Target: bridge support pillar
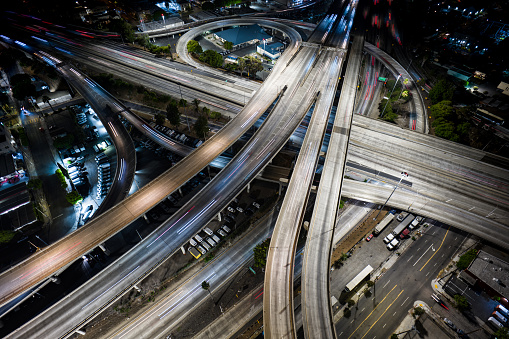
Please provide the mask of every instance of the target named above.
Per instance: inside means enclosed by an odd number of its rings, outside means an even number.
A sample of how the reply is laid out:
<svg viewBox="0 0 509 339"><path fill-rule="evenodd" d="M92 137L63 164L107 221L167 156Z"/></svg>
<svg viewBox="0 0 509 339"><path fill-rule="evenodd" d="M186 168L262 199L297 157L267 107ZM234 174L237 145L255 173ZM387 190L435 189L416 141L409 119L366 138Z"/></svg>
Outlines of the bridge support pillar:
<svg viewBox="0 0 509 339"><path fill-rule="evenodd" d="M150 222L150 221L145 213L142 215L143 217L147 223L148 225Z"/></svg>
<svg viewBox="0 0 509 339"><path fill-rule="evenodd" d="M219 223L220 222L222 221L221 215L220 211L217 215Z"/></svg>
<svg viewBox="0 0 509 339"><path fill-rule="evenodd" d="M178 190L182 198L184 196L181 188L178 189Z"/></svg>
<svg viewBox="0 0 509 339"><path fill-rule="evenodd" d="M79 329L74 332L81 335L86 335L86 332L82 330L79 330Z"/></svg>
<svg viewBox="0 0 509 339"><path fill-rule="evenodd" d="M181 248L182 253L185 255L186 253L186 251L183 245Z"/></svg>
<svg viewBox="0 0 509 339"><path fill-rule="evenodd" d="M58 285L59 283L60 285L61 279L57 276L53 276L49 279L53 282Z"/></svg>
<svg viewBox="0 0 509 339"><path fill-rule="evenodd" d="M133 285L133 287L137 292L141 292L141 290L137 285Z"/></svg>
<svg viewBox="0 0 509 339"><path fill-rule="evenodd" d="M281 195L282 191L283 184L288 184L288 179L284 178L280 178L279 181L279 189L278 194Z"/></svg>
<svg viewBox="0 0 509 339"><path fill-rule="evenodd" d="M247 188L247 192L249 195L250 191L250 183L248 183Z"/></svg>

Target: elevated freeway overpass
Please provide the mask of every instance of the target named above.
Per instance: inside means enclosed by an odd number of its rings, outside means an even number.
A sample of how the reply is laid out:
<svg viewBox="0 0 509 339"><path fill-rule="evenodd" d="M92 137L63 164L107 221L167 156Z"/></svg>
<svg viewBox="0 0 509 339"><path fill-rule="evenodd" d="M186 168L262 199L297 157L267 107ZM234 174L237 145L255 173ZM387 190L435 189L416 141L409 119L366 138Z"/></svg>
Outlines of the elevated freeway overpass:
<svg viewBox="0 0 509 339"><path fill-rule="evenodd" d="M147 204L146 206L144 206L145 209L149 209L151 207L149 206L150 204ZM163 194L162 194L159 192L158 194L164 198ZM123 222L127 222L128 223L129 221L127 220L127 217L126 220L123 220ZM252 118L250 117L251 119L255 119L255 117L252 117ZM242 123L245 123L246 122L246 120L243 121ZM175 185L174 183L172 187L174 187ZM129 216L129 218L133 216ZM139 215L141 215L140 213ZM238 125L237 126L238 127ZM241 124L242 125L242 124ZM171 193L171 192L170 192ZM147 197L147 196L146 197ZM155 200L154 201L155 201ZM152 205L153 206L153 205ZM130 212L131 212L131 211ZM141 212L140 212L141 213Z"/></svg>

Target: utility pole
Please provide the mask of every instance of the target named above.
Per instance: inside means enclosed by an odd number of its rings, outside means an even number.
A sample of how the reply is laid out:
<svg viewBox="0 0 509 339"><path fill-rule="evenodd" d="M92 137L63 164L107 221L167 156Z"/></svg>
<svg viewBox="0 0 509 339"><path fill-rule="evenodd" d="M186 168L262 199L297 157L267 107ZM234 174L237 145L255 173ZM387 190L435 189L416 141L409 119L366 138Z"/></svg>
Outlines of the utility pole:
<svg viewBox="0 0 509 339"><path fill-rule="evenodd" d="M408 177L408 173L406 172L401 172L401 177L394 189L389 196L383 205L380 209L376 216L372 219L375 220L376 220L381 211L385 206L395 191L396 190L403 179Z"/></svg>

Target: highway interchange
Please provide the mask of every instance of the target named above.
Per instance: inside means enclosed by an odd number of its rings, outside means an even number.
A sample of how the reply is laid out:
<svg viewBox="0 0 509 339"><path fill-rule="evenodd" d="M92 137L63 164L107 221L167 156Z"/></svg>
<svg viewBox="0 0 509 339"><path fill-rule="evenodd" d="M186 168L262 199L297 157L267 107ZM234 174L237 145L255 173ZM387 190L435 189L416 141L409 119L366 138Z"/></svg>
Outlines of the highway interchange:
<svg viewBox="0 0 509 339"><path fill-rule="evenodd" d="M272 153L276 151L280 148L279 144L280 145L285 142L287 137L290 135L286 134L285 134L280 136L281 140L277 141L272 141L272 143L268 140L276 140L274 139L266 139L266 143L262 144L262 141L259 139L257 140L255 135L252 140L256 140L252 143L247 145L244 149L244 151L248 150L252 152L251 153L247 152L243 152L238 155L236 159L233 160L232 169L235 173L238 169L238 172L241 172L243 170L239 165L239 159L241 160L240 163L244 163L244 162L248 163L248 158L253 157L253 156L249 154L265 154L256 152L257 148L257 146L259 150L263 150L269 143L272 148L272 152L266 152L267 156L269 157L275 154L276 153ZM292 101L292 97L297 95L298 92L294 92L293 93L292 88L296 88L296 84L295 83L290 83L290 82L288 76L282 74L285 73L285 72L283 63L280 62L277 67L273 70L278 72L274 74L280 75L279 76L279 78L277 82L271 83L271 81L266 82L266 84L259 90L263 92L263 87L275 86L281 88L286 84L288 87L280 100L282 100L282 101L281 105L277 105L275 110L274 113L278 112L279 107L288 105L289 108L293 106L289 106L290 104L294 105L293 104L289 102ZM302 57L299 54L299 58L294 58L296 59L292 61L291 65L294 65L294 63L300 63L297 67L300 67L300 70L297 68L294 72L296 71L296 74L303 74L302 80L305 76L313 78L312 77L312 72L311 74L310 72L308 76L309 68L306 71L306 67L309 67L309 61L313 60L312 58L314 54L313 55L315 49L317 48L309 47L303 47L299 53L300 54L302 54ZM123 203L122 203L116 207L117 209L120 209L120 206L124 205L129 206L128 212L124 210L125 206L121 211L122 213L124 212L131 213L133 212L131 211L136 211L138 213L133 213L133 217L137 215L140 216L143 210L144 212L143 208L151 208L149 207L154 205L149 202L146 205L142 207L138 206L134 209L134 204L129 205L129 200L127 200ZM289 132L293 131L300 120L298 115L288 117L284 116L284 113L282 113L284 119L289 119L287 120L280 120L280 123L283 124L283 127L287 127L284 125L288 124L289 128ZM240 185L239 183L240 190L243 186L241 185L244 185L246 180L247 182L250 175L254 177L255 172L250 169L255 168L263 167L263 163L257 166L257 164L251 163L250 167L247 169L248 171L244 171L244 177L241 177L241 183ZM210 201L212 201L212 206L217 204L219 211L219 204L223 205L225 204L234 197L233 193L229 194L226 194L226 198L225 196L220 197L226 202L221 203L217 202L215 202L220 200L219 199L219 198L215 201L213 200L215 199L209 200L208 204L204 204L202 209L198 207L195 209L202 211L204 211L207 205L211 203ZM256 116L262 115L259 111L263 108L259 108L259 110L254 113L253 112L254 109L251 109L251 114L253 114L246 119L238 123L237 122L237 127L239 126L244 127L255 121ZM308 97L303 103L299 102L295 104L300 107L304 106L305 107L309 107L311 103L310 99ZM134 271L133 270L138 270L138 267L134 267L132 271L126 271L126 269L119 269L119 275L117 276L122 276L122 272L125 275L127 273L129 277L129 273ZM214 216L217 212L218 211L211 211L207 213L207 216L202 218L201 220L207 220ZM70 252L72 251L70 257L75 256L80 251L74 251L74 248L71 248L66 251ZM151 201L157 201L157 198L161 197L164 198L165 194L163 194L168 192L166 191L162 192ZM230 177L226 176L223 177L223 181L226 178L231 178L232 172L228 172L228 168L223 171L223 172L227 172L225 175L229 173ZM265 127L263 128L264 132L265 133L269 133L266 135L273 135L278 133L274 131L269 131L265 132ZM273 123L272 120L267 120L266 124L270 124L277 127L277 123ZM487 204L486 207L480 206L482 207L478 207L483 211L482 214L485 210L489 209L489 204ZM191 232L186 232L184 235L188 238L193 233ZM128 223L129 218L125 218L120 221L121 223L123 222ZM175 217L176 218L181 217L185 217L185 212L183 215L179 210L180 215ZM249 111L251 106L248 103L248 105L244 111ZM179 247L180 246L171 245L169 247L174 249ZM254 106L255 105L254 101L256 100L254 99L249 103ZM177 189L176 185L174 185L169 187L171 188L175 187L173 190ZM229 124L234 124L234 120L241 120L236 118ZM269 94L268 93L264 93L264 94L266 98ZM223 146L228 144L227 142L223 142ZM380 195L380 196L384 196L384 192L383 191ZM311 98L313 98L313 94L309 93ZM488 197L488 201L493 198L492 197ZM194 224L194 220L190 219L188 220L193 222ZM163 244L162 248L165 248L168 252L168 248L167 250ZM271 114L271 116L269 119L274 119ZM241 114L243 113L239 114L239 118L243 115ZM181 220L183 221L181 222L185 224L185 220ZM196 228L192 230L196 233ZM480 169L483 171L485 166ZM228 126L224 128L226 129L230 126L228 124ZM261 133L262 129L259 129L261 130L257 133ZM46 261L44 265L48 265ZM213 142L208 143L213 145ZM289 55L289 53L285 53L286 55ZM291 86L288 86L288 84L289 82ZM210 195L206 194L208 197L210 197ZM35 265L39 268L41 266ZM302 60L302 61L298 59L302 58ZM258 94L258 92L255 96L255 98ZM288 96L287 93L291 93ZM370 192L369 194L375 194ZM100 218L104 217L104 215L100 217ZM158 249L162 249L159 246ZM273 89L271 92L274 93ZM170 252L173 250L169 250L169 253ZM400 200L396 199L394 199L398 201ZM119 214L120 210L117 212ZM198 224L199 223L197 221L196 224ZM172 219L175 220L179 220L177 219ZM247 125L246 121L248 121ZM256 144L258 141L258 145ZM251 149L248 147L252 147ZM488 174L492 174L494 173L490 173ZM235 188L238 190L239 188ZM170 192L168 194L172 192L170 190ZM167 223L170 224L171 222ZM307 90L307 88L304 89ZM272 98L275 99L275 97ZM234 162L237 161L237 163ZM162 182L161 179L160 182ZM368 195L367 192L366 195ZM76 317L79 318L79 316ZM302 98L305 99L307 98ZM153 184L149 185L150 186ZM111 294L114 295L116 294Z"/></svg>

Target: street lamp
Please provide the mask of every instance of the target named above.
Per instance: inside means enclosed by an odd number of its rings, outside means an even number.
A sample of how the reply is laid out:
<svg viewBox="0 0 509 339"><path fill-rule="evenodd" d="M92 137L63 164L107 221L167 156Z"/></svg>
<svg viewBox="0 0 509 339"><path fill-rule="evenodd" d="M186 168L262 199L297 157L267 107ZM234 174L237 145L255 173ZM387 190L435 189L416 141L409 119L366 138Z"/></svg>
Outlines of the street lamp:
<svg viewBox="0 0 509 339"><path fill-rule="evenodd" d="M384 114L386 108L389 102L390 98L391 97L394 90L400 77L401 77L401 74L399 74L393 87L389 96L382 112L380 115L380 118L382 118Z"/></svg>
<svg viewBox="0 0 509 339"><path fill-rule="evenodd" d="M406 172L401 172L401 177L397 184L387 199L383 205L380 209L378 213L373 219L373 220L377 220L376 219L389 200L390 198L398 187L399 185L403 179L408 177L408 173Z"/></svg>

